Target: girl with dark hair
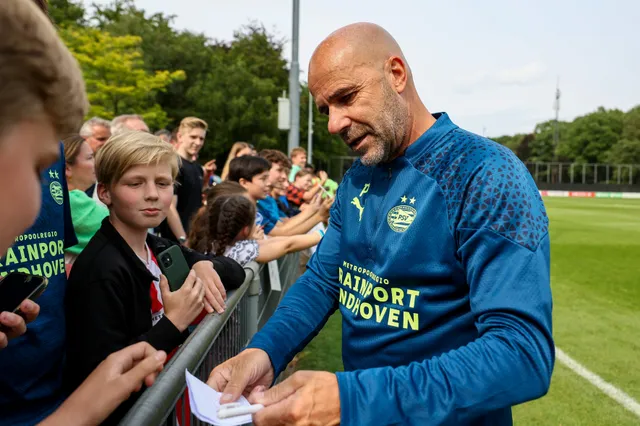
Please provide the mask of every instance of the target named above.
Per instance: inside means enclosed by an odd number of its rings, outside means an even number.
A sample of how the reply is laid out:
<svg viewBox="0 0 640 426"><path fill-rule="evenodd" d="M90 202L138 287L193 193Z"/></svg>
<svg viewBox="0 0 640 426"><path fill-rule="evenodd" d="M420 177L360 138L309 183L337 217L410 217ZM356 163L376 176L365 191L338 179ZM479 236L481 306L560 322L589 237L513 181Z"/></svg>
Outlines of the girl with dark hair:
<svg viewBox="0 0 640 426"><path fill-rule="evenodd" d="M264 239L260 227L255 225L256 209L255 205L246 194L231 194L219 196L213 199L209 198L207 205L194 221L188 240L188 246L196 251L229 257L243 266L252 261L264 263L277 259L289 253L296 252L317 245L323 236L323 232L315 232L308 234Z"/></svg>

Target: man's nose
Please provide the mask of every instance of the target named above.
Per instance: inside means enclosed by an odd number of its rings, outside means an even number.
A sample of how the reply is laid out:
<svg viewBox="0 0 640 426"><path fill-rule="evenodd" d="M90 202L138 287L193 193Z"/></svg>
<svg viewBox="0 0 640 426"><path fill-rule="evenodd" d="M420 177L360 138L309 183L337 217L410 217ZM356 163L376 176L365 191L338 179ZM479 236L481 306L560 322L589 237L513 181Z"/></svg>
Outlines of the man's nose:
<svg viewBox="0 0 640 426"><path fill-rule="evenodd" d="M338 134L351 125L351 121L344 113L337 109L330 109L329 114L328 127L328 131L332 134Z"/></svg>

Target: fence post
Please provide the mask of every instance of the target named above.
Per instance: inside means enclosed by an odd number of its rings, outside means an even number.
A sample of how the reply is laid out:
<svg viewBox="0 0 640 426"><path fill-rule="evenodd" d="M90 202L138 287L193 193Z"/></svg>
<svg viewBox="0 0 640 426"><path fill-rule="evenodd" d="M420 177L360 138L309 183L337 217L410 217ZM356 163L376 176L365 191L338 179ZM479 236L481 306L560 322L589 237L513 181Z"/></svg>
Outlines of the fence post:
<svg viewBox="0 0 640 426"><path fill-rule="evenodd" d="M583 163L583 168L582 173L583 177L582 180L582 184L585 184L586 182L586 163Z"/></svg>
<svg viewBox="0 0 640 426"><path fill-rule="evenodd" d="M259 313L259 298L261 287L260 276L259 272L255 272L252 280L246 294L248 316L248 320L246 325L247 329L247 344L258 331Z"/></svg>
<svg viewBox="0 0 640 426"><path fill-rule="evenodd" d="M570 168L570 183L574 184L574 165L575 164L571 163Z"/></svg>
<svg viewBox="0 0 640 426"><path fill-rule="evenodd" d="M558 164L559 168L559 179L558 183L562 184L562 175L563 167L563 163L560 163Z"/></svg>
<svg viewBox="0 0 640 426"><path fill-rule="evenodd" d="M617 176L617 183L620 184L621 182L621 167L622 166L618 165Z"/></svg>

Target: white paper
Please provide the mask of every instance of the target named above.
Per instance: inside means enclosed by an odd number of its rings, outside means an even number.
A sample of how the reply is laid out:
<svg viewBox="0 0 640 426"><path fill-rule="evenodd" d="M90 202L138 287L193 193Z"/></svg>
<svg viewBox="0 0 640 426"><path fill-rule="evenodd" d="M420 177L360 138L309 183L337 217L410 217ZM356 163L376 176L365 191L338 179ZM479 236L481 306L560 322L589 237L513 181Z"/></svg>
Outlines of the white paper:
<svg viewBox="0 0 640 426"><path fill-rule="evenodd" d="M232 426L243 425L251 422L252 418L251 414L238 416L232 418L222 419L218 418L218 409L221 407L220 400L222 393L216 391L200 380L185 370L186 382L188 388L191 411L193 415L203 422L207 422L215 426ZM245 397L241 396L237 403L248 406L251 405Z"/></svg>

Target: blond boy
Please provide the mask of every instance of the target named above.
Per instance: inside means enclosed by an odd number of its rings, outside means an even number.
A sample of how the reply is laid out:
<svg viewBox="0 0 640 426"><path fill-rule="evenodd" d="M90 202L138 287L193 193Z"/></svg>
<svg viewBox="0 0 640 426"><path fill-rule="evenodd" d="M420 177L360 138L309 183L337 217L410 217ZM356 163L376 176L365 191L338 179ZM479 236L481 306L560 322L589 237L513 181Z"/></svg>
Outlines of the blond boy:
<svg viewBox="0 0 640 426"><path fill-rule="evenodd" d="M202 192L205 181L204 170L196 161L198 155L204 144L208 126L205 121L196 117L186 117L181 121L177 134L178 143L176 151L182 160L177 180L174 197L166 220L159 229L161 236L182 244L186 241L186 237L189 230L190 223L195 214L202 205Z"/></svg>
<svg viewBox="0 0 640 426"><path fill-rule="evenodd" d="M109 209L109 217L104 220L102 226L75 262L69 280L66 309L68 327L67 362L65 370L65 386L71 392L109 355L136 341L145 341L158 350L170 352L185 340L187 328L205 308L206 292L219 291L215 285L206 286L202 280L214 273L212 259L183 247L180 250L192 271L178 290L172 292L159 267L158 255L175 243L150 234L146 231L157 226L165 219L172 202L174 179L178 172L179 160L171 146L156 136L146 133L134 131L118 133L99 152L96 159L97 188L100 199ZM221 270L236 270L224 280L243 281L244 273L238 265L221 258L213 260ZM134 402L137 394L111 414L106 423L117 422Z"/></svg>

